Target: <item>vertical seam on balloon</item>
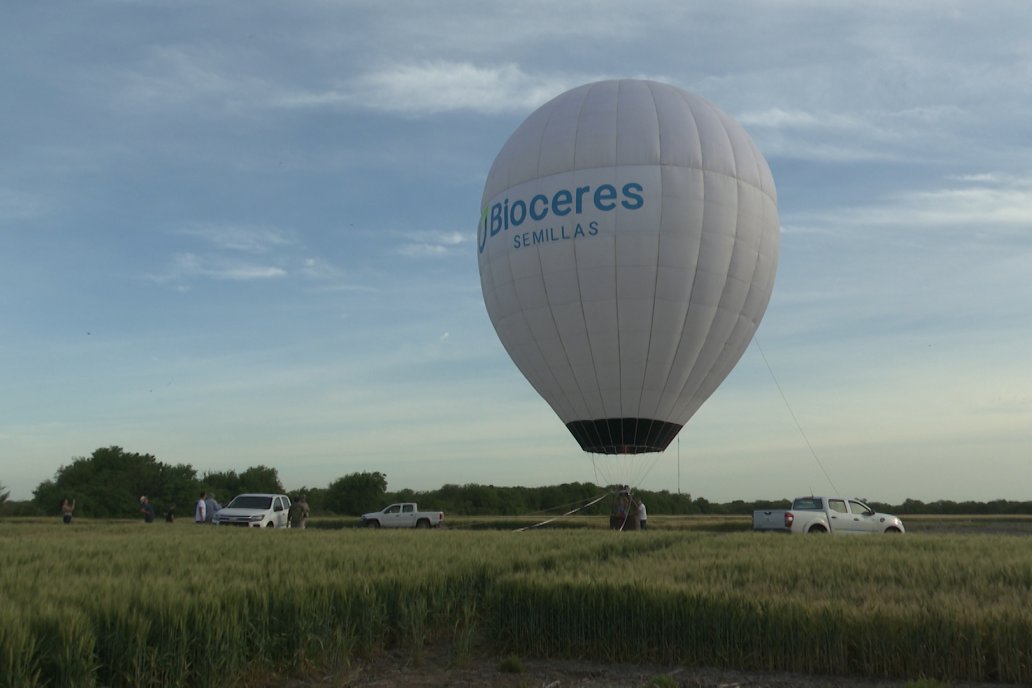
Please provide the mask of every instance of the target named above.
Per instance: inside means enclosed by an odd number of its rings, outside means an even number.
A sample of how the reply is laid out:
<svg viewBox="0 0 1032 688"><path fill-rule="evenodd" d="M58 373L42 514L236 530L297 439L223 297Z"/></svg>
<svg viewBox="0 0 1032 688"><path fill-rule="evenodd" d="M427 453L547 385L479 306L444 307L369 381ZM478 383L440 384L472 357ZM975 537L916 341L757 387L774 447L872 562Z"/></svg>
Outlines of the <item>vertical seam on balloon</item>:
<svg viewBox="0 0 1032 688"><path fill-rule="evenodd" d="M703 228L705 224L706 204L706 170L702 137L699 128L694 105L685 93L678 91L674 91L685 105L690 116L695 133L699 152L699 172L702 184L702 201L701 216L699 224L698 247L692 272L692 282L689 290L687 303L678 336L671 365L660 397L673 389L668 387L671 379L670 373L677 368L677 363L682 357L682 346L692 309L692 299L696 291L696 284L702 249ZM681 389L674 396L667 413L667 419L674 419L683 426L684 422L676 415Z"/></svg>
<svg viewBox="0 0 1032 688"><path fill-rule="evenodd" d="M743 305L749 302L749 298L757 288L757 284L755 280L756 271L758 270L761 263L764 252L765 243L769 241L769 232L762 231L763 225L761 224L760 238L756 256L750 276L749 287L744 300ZM725 376L730 373L747 349L753 338L751 334L744 346L738 354L730 361L726 362L722 368L726 370ZM705 388L712 384L713 373L718 372L717 378L717 383L713 387L714 392L724 378L719 376L719 372L715 371L711 369L702 382L699 388ZM728 349L728 345L734 338L734 334L743 319L743 315L740 312L738 322L732 330L731 336L725 343L718 360L723 356L724 352ZM753 326L753 335L757 331L763 316L766 310L767 304L764 304L763 308L758 310L759 316L756 320ZM768 283L772 285L774 274L773 269L771 277L765 281L762 287L767 294L767 302L768 304L772 290L767 288ZM771 198L760 188L759 193L766 198ZM757 148L756 154L757 156L757 165L759 165L759 152ZM753 318L744 318L751 321Z"/></svg>
<svg viewBox="0 0 1032 688"><path fill-rule="evenodd" d="M542 258L541 247L535 247L542 287L550 316L568 367L580 394L582 403L586 406L583 393L573 374L569 353L562 338L548 290ZM560 384L540 344L535 337L535 342L544 361L548 374L566 405L570 416L574 415L576 407L571 401L565 385ZM546 132L555 112L556 108L552 107L541 130L537 146L538 152L535 167L535 177L539 184L541 176L541 153ZM559 414L561 421L564 414Z"/></svg>
<svg viewBox="0 0 1032 688"><path fill-rule="evenodd" d="M620 324L621 319L619 294L620 284L619 256L617 254L617 240L619 224L614 218L613 243L613 251L614 305L616 324L617 368L616 382L617 386L617 418L623 419L623 383L622 372L623 368L622 351L622 340ZM623 80L617 82L616 101L613 125L613 151L613 173L615 177L619 162L619 144L618 140L620 119L621 91L623 87ZM620 435L618 443L614 442L615 447L624 446L624 429L622 419L618 427Z"/></svg>
<svg viewBox="0 0 1032 688"><path fill-rule="evenodd" d="M765 225L762 221L767 209L761 207L760 228L760 233L756 256L750 274L749 287L743 302L743 306L747 304L757 287L755 279L756 273L763 261L764 249L771 239L769 233L763 230ZM749 139L750 148L756 168L757 180L761 182L757 188L757 192L764 198L771 198L776 209L776 199L768 195L762 185L762 181L765 176L762 169L762 156L757 148ZM772 269L772 274L764 283L763 288L767 295L767 302L759 311L759 316L752 325L753 335L757 331L770 298L772 290L767 288L768 283L772 285L774 274ZM700 388L706 388L711 385L714 392L724 378L719 376L719 371L711 370L701 383ZM733 356L733 360L727 361L722 368L726 370L725 376L730 373L747 349L752 340L752 334L748 339L737 355ZM742 323L743 319L751 322L755 318L745 317L739 312L738 321L718 356L718 360L722 359L738 328ZM714 372L718 373L718 381L714 386L713 382Z"/></svg>
<svg viewBox="0 0 1032 688"><path fill-rule="evenodd" d="M577 258L577 241L573 242L574 259L577 275L578 300L581 306L581 314L584 324L584 333L590 359L592 371L595 377L595 386L598 391L598 399L603 417L605 413L605 404L601 389L596 361L591 339L581 291L580 270L580 264ZM575 121L574 144L574 163L572 172L575 178L578 171L577 162L578 141L580 132L581 116L584 108L584 104L598 85L598 82L589 86L581 103ZM589 427L597 438L596 446L600 447L604 445L602 434L596 422L590 422ZM589 411L591 406L585 403ZM588 418L591 421L597 420Z"/></svg>
<svg viewBox="0 0 1032 688"><path fill-rule="evenodd" d="M641 388L636 409L636 417L640 420L642 416L642 405L645 394L656 322L656 300L658 295L659 275L659 243L663 225L664 212L663 197L663 174L662 170L663 132L660 119L659 108L652 82L646 82L653 105L656 124L657 148L657 168L659 172L659 188L660 208L656 238L656 269L653 282L652 308L644 368L642 372ZM657 419L650 416L643 443L646 443L652 432L653 425Z"/></svg>
<svg viewBox="0 0 1032 688"><path fill-rule="evenodd" d="M699 362L710 343L709 336L710 330L720 311L727 293L728 281L727 270L721 265L721 271L715 274L724 274L724 279L720 294L712 316L709 321L705 337L692 365L689 373L678 395L678 400L683 399L685 394L691 390L693 398L695 392L702 388L702 383L706 378L709 372L701 373L701 380L690 386L695 367ZM723 120L715 107L710 107L711 111L726 139L731 152L733 171L731 178L734 182L735 196L736 201L735 205L736 211L734 223L734 235L732 239L732 248L727 267L729 269L735 254L733 242L738 233L738 226L739 218L738 213L739 181L737 165L734 155L734 148L728 131ZM674 408L685 409L689 408L693 404L676 404ZM719 354L714 360L719 360ZM726 339L721 348L726 344Z"/></svg>

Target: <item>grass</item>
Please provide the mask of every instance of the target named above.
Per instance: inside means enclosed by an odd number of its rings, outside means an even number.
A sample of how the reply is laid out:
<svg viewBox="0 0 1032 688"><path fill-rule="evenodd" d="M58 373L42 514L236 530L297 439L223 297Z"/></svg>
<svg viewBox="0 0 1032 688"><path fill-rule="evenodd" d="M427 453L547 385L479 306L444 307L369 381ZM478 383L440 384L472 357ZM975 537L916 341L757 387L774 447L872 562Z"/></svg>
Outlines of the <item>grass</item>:
<svg viewBox="0 0 1032 688"><path fill-rule="evenodd" d="M4 521L0 544L0 686L243 686L258 676L300 674L400 647L418 664L429 644L447 643L456 667L480 652L502 657L590 659L601 662L644 662L860 676L923 681L992 681L1030 683L1032 672L1032 541L1022 537L971 534L852 538L786 537L695 528L665 529L651 519L657 529L642 533L617 533L597 528L524 532L456 530L434 532L345 530L270 531L157 524L76 522L72 526Z"/></svg>

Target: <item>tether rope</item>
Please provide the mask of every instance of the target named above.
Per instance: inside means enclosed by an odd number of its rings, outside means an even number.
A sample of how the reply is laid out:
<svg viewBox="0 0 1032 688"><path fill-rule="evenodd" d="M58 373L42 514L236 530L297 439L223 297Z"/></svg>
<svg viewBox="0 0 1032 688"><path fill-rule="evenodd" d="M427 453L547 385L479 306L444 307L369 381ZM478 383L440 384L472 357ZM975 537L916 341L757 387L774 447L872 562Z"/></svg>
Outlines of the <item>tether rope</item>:
<svg viewBox="0 0 1032 688"><path fill-rule="evenodd" d="M600 496L579 507L578 507L560 515L546 520L539 523L515 529L515 532L521 532L551 523L559 519L573 514L589 507L608 497L612 493L606 492Z"/></svg>
<svg viewBox="0 0 1032 688"><path fill-rule="evenodd" d="M754 341L763 360L787 409L811 454L833 491L836 495L840 494L838 490L817 454L791 406L763 350L758 337L754 337Z"/></svg>

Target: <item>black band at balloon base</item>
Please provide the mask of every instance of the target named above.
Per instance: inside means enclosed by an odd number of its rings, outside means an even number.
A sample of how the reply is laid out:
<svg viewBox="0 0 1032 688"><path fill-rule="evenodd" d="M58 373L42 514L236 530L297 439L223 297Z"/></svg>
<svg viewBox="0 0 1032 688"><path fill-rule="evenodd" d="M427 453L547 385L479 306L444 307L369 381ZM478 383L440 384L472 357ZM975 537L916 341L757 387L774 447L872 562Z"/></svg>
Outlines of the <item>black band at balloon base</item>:
<svg viewBox="0 0 1032 688"><path fill-rule="evenodd" d="M680 430L683 425L658 420L639 418L612 418L606 419L575 421L567 423L567 427L577 440L584 451L602 454L633 454L664 451Z"/></svg>

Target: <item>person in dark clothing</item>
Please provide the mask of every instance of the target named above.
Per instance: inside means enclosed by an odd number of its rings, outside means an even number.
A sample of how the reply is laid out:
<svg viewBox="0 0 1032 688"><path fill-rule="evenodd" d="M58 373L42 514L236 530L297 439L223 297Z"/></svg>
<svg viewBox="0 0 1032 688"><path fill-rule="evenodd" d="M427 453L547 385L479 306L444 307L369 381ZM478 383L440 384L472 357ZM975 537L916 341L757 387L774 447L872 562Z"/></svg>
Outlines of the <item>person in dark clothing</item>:
<svg viewBox="0 0 1032 688"><path fill-rule="evenodd" d="M145 523L153 523L155 516L155 509L146 496L141 496L140 501L141 507L140 511L143 513Z"/></svg>

